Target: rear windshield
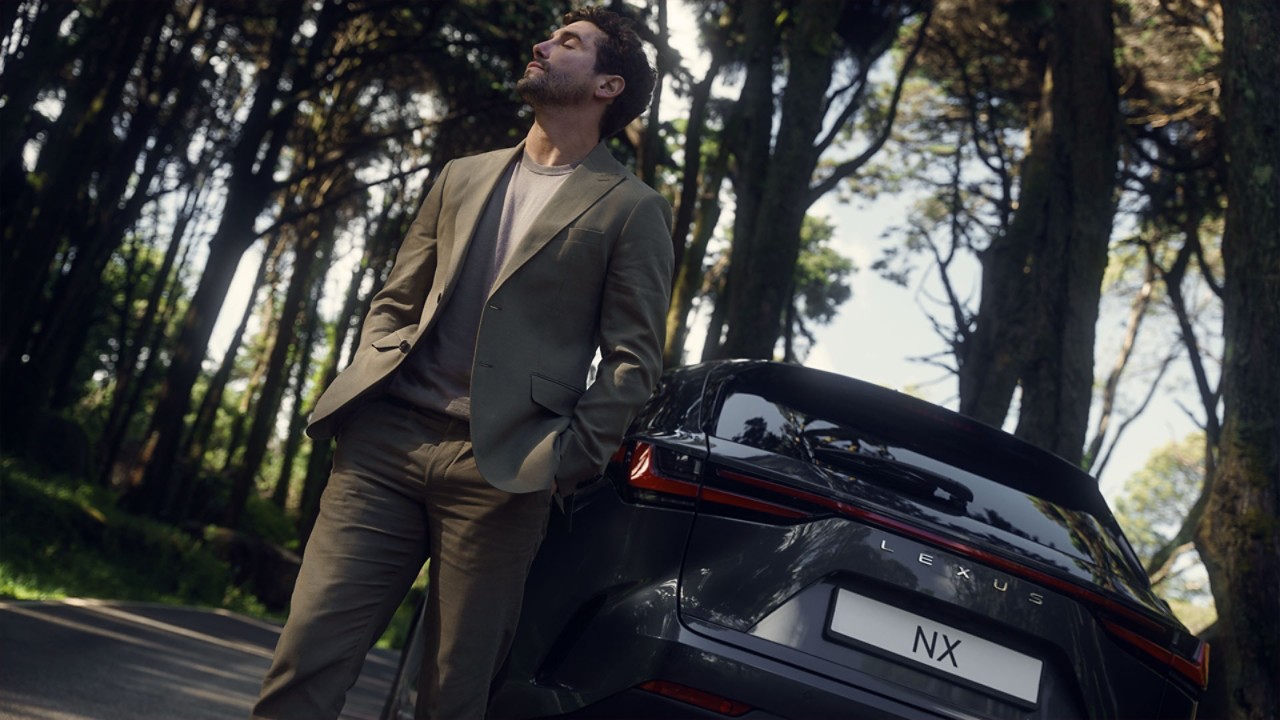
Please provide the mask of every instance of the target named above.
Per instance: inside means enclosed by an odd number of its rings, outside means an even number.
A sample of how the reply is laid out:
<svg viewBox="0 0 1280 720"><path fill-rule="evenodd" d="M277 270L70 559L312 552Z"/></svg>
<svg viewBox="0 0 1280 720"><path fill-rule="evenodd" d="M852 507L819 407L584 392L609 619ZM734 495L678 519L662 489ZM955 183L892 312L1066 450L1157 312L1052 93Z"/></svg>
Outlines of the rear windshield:
<svg viewBox="0 0 1280 720"><path fill-rule="evenodd" d="M1035 478L1039 468L1003 447L995 447L938 422L886 412L866 407L853 408L830 394L788 393L780 389L737 387L724 396L712 433L718 438L790 458L820 469L823 476L833 478L832 487L864 502L914 517L1060 567L1068 562L1092 573L1132 576L1118 542L1094 513L1101 503L1095 486L1074 495L1090 502L1076 502L1053 486L1062 482L1062 467ZM1075 473L1080 482L1094 483L1085 473ZM1039 484L1046 492L1027 491ZM1011 455L1003 463L1001 453Z"/></svg>

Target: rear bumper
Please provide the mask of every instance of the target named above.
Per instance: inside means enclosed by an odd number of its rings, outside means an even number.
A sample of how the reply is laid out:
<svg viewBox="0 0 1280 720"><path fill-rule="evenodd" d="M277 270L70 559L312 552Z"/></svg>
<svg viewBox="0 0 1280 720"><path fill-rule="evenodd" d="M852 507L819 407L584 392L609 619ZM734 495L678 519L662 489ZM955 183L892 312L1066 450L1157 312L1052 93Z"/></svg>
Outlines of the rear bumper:
<svg viewBox="0 0 1280 720"><path fill-rule="evenodd" d="M931 713L904 704L888 696L870 692L717 640L714 633L731 632L691 619L663 637L634 637L626 640L629 647L618 649L617 656L648 657L641 675L618 688L619 674L637 670L630 662L606 667L608 661L595 652L577 652L554 672L554 681L517 688L507 687L495 699L492 717L631 718L725 718L729 716L641 690L638 686L649 680L666 680L751 706L751 710L737 717L747 720L766 720L786 718L866 718L880 720L936 720L956 715ZM601 694L611 684L618 689Z"/></svg>

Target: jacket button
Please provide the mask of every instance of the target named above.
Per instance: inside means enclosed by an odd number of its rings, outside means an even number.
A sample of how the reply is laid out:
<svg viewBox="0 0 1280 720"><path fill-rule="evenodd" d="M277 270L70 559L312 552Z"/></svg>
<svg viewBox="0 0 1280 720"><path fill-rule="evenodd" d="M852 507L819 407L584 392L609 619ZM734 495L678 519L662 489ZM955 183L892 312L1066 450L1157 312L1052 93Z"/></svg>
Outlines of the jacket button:
<svg viewBox="0 0 1280 720"><path fill-rule="evenodd" d="M408 353L412 346L408 341L402 341L399 346L399 350L403 353Z"/></svg>

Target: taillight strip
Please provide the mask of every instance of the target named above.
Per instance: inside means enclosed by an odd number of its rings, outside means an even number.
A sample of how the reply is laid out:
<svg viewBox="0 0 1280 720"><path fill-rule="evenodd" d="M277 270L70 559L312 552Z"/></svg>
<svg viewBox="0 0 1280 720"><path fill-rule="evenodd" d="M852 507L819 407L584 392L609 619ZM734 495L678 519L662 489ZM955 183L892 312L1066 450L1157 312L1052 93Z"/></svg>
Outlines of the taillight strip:
<svg viewBox="0 0 1280 720"><path fill-rule="evenodd" d="M811 517L812 513L801 511L791 507L739 494L703 486L701 494L701 498L706 501L729 505L766 513L789 519L798 519Z"/></svg>
<svg viewBox="0 0 1280 720"><path fill-rule="evenodd" d="M827 497L724 469L718 469L716 474L727 479L763 488L827 508L946 549L955 553L996 566L1012 574L1050 586L1133 621L1155 631L1164 630L1159 624L1103 596L1033 568L1027 567L999 556L887 516Z"/></svg>
<svg viewBox="0 0 1280 720"><path fill-rule="evenodd" d="M1175 652L1148 639L1112 620L1103 619L1102 623L1110 633L1134 647L1144 652L1159 662L1174 669L1202 689L1206 689L1208 682L1208 659L1209 645L1201 641L1197 647L1196 656L1191 659L1184 658Z"/></svg>
<svg viewBox="0 0 1280 720"><path fill-rule="evenodd" d="M1169 630L1155 621L1105 596L1044 572L883 514L791 486L723 468L716 468L716 475L724 480L757 488L838 513L933 545L1067 594L1113 617L1117 617L1150 633L1165 633ZM789 519L812 518L816 513L694 482L667 477L657 472L653 462L653 446L638 442L631 458L628 482L633 487L685 498L696 498L707 502L743 508ZM1142 651L1203 689L1207 686L1209 645L1199 640L1192 658L1186 657L1109 618L1102 618L1103 623L1113 636Z"/></svg>
<svg viewBox="0 0 1280 720"><path fill-rule="evenodd" d="M715 473L723 479L756 487L835 511L841 514L938 546L956 554L997 567L1011 574L1053 588L1114 616L1118 616L1153 633L1169 632L1167 628L1110 598L1049 574L882 514L866 510L838 500L719 467ZM1160 658L1159 651L1164 653L1165 663L1202 688L1207 684L1207 644L1200 640L1194 658L1185 658L1129 630L1126 639L1139 638L1147 643L1139 647L1155 657ZM1104 620L1110 629L1120 628L1118 624Z"/></svg>

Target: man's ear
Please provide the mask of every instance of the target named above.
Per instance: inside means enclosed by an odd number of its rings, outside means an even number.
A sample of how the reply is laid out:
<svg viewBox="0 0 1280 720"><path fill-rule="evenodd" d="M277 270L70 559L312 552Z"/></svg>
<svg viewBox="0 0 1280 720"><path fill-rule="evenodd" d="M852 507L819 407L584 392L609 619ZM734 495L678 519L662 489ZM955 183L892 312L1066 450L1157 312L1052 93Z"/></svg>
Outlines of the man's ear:
<svg viewBox="0 0 1280 720"><path fill-rule="evenodd" d="M620 75L604 75L598 83L595 92L595 96L599 98L612 100L621 94L625 87L625 81Z"/></svg>

